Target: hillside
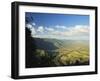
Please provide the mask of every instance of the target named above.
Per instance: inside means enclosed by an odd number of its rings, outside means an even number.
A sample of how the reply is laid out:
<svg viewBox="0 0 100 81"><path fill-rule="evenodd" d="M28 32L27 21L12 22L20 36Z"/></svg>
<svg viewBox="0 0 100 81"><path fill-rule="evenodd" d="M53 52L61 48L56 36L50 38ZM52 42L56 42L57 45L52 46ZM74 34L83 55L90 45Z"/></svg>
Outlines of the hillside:
<svg viewBox="0 0 100 81"><path fill-rule="evenodd" d="M89 47L88 42L90 41L84 40L65 40L55 39L39 38L34 38L34 41L33 42L36 46L35 45L36 49L36 53L39 59L41 59L41 63L43 60L42 58L49 59L48 61L50 61L47 63L50 63L46 66L60 66L65 65L63 66L68 65L66 66L75 65L85 65L89 64ZM48 62L46 61L44 62L42 63L44 63Z"/></svg>

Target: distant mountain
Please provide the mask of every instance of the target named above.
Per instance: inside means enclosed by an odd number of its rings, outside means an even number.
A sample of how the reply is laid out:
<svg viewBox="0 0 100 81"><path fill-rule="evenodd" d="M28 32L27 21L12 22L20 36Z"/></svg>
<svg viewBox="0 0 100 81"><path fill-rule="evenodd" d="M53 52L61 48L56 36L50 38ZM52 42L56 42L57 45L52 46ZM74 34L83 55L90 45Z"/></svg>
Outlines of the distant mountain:
<svg viewBox="0 0 100 81"><path fill-rule="evenodd" d="M85 46L89 44L89 41L87 40L68 40L62 39L64 40L60 39L56 39L42 38L32 38L34 39L33 42L35 45L37 49L50 50L55 50L59 48L69 47L70 46L74 46L75 45L76 46L81 45Z"/></svg>
<svg viewBox="0 0 100 81"><path fill-rule="evenodd" d="M36 48L38 49L49 50L57 50L55 49L59 48L54 45L54 40L47 39L43 38L32 38L34 39L33 42L34 43Z"/></svg>

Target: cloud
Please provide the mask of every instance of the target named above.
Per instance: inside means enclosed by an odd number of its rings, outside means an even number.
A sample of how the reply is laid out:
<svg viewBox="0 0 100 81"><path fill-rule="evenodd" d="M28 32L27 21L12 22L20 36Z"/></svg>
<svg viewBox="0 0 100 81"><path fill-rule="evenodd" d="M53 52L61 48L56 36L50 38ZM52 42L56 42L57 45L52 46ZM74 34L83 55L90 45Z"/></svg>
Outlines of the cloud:
<svg viewBox="0 0 100 81"><path fill-rule="evenodd" d="M30 29L32 28L32 25L30 24L26 24L26 27Z"/></svg>
<svg viewBox="0 0 100 81"><path fill-rule="evenodd" d="M30 28L31 34L32 35L36 34L36 32L35 27L34 27L30 24L26 24L26 26L29 30Z"/></svg>
<svg viewBox="0 0 100 81"><path fill-rule="evenodd" d="M54 38L52 37L57 38L61 38L68 39L66 38L71 39L88 39L89 37L89 27L84 25L75 25L77 26L69 27L64 28L66 27L64 27L59 29L51 28L47 29L50 30L48 32L48 36L46 36L50 38L50 37ZM59 25L59 27L60 27L60 26ZM57 26L57 28L58 28L58 27ZM62 30L63 29L65 30Z"/></svg>
<svg viewBox="0 0 100 81"><path fill-rule="evenodd" d="M37 30L38 32L43 33L44 31L44 27L43 26L39 26Z"/></svg>
<svg viewBox="0 0 100 81"><path fill-rule="evenodd" d="M36 33L36 31L34 27L31 29L31 35L37 34Z"/></svg>
<svg viewBox="0 0 100 81"><path fill-rule="evenodd" d="M77 25L74 27L74 31L75 30L79 32L86 32L84 33L89 32L89 27L87 26Z"/></svg>
<svg viewBox="0 0 100 81"><path fill-rule="evenodd" d="M35 26L36 25L33 21L32 24L32 26Z"/></svg>
<svg viewBox="0 0 100 81"><path fill-rule="evenodd" d="M55 28L58 29L67 29L67 27L66 26L56 25Z"/></svg>
<svg viewBox="0 0 100 81"><path fill-rule="evenodd" d="M54 32L56 30L52 28L47 28L46 26L45 30L49 32Z"/></svg>
<svg viewBox="0 0 100 81"><path fill-rule="evenodd" d="M43 26L35 27L36 24L34 24L34 27L32 24L28 24L25 26L31 30L31 33L32 37L48 38L56 38L71 39L89 39L89 27L85 25L76 25L72 27L69 27L57 25L53 27L45 27Z"/></svg>
<svg viewBox="0 0 100 81"><path fill-rule="evenodd" d="M46 29L48 32L49 33L54 35L65 36L78 36L84 34L82 35L89 34L89 27L84 25L75 25L77 26L70 27L60 26L62 27L58 26L60 27L56 27L61 29L50 28L46 28ZM63 29L65 30L62 30Z"/></svg>
<svg viewBox="0 0 100 81"><path fill-rule="evenodd" d="M89 27L84 25L77 25L74 27L70 28L69 32L71 36L72 35L83 35L81 34L85 35L87 34L88 36L89 33Z"/></svg>

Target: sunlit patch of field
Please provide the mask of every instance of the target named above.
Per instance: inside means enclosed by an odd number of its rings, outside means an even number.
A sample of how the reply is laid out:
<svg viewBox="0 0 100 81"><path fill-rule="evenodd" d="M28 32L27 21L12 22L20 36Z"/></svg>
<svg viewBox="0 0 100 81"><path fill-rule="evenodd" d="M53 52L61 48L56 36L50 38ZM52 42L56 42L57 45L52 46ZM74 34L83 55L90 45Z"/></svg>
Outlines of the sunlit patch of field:
<svg viewBox="0 0 100 81"><path fill-rule="evenodd" d="M60 48L55 51L59 53L58 54L54 60L57 66L58 65L85 65L89 64L89 46L87 42L79 41L73 41L73 42L68 45L67 45L63 47L64 46L58 47ZM68 43L67 40L66 42Z"/></svg>
<svg viewBox="0 0 100 81"><path fill-rule="evenodd" d="M61 48L56 51L58 51L58 55L56 57L54 61L55 61L56 65L77 65L81 64L79 65L85 64L89 64L89 50L80 48L78 48L76 46L75 50L74 48L67 49L65 48Z"/></svg>

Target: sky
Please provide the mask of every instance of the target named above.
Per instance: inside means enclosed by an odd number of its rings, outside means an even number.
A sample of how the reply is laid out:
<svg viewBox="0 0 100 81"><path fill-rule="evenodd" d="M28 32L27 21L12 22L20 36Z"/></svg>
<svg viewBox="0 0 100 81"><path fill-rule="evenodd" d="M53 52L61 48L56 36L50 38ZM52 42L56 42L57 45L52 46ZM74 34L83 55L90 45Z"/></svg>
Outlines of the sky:
<svg viewBox="0 0 100 81"><path fill-rule="evenodd" d="M40 13L26 12L25 15L26 22L25 23L26 27L30 29L31 31L31 35L32 37L45 38L49 38L64 39L78 40L82 39L80 40L88 40L89 38L89 16L87 15L83 15L67 14L61 14L45 13Z"/></svg>

